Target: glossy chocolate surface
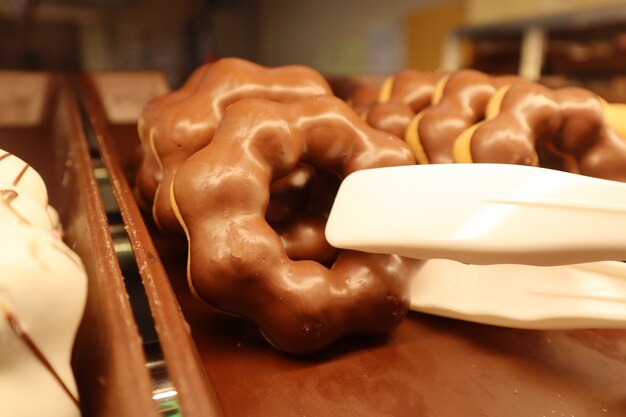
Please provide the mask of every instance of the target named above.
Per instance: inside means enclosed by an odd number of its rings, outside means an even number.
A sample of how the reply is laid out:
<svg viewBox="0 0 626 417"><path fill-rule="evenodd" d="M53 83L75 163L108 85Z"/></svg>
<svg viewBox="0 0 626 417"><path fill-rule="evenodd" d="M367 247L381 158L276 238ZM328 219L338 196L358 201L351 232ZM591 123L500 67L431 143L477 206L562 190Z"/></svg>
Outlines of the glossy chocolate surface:
<svg viewBox="0 0 626 417"><path fill-rule="evenodd" d="M626 138L621 137L606 121L604 115L604 109L598 97L590 91L579 88L563 88L555 91L556 99L559 103L560 110L563 118L563 124L558 135L554 140L556 148L565 153L573 156L577 163L579 172L585 175L626 182Z"/></svg>
<svg viewBox="0 0 626 417"><path fill-rule="evenodd" d="M444 85L441 99L437 104L425 109L417 127L419 140L430 163L453 163L452 151L455 139L466 129L484 118L487 104L491 97L500 86L517 81L516 77L492 77L476 70L464 70L451 73Z"/></svg>
<svg viewBox="0 0 626 417"><path fill-rule="evenodd" d="M394 76L393 83L388 101L393 102L401 102L409 106L415 114L419 112L430 105L434 92L436 84L446 74L441 72L437 73L424 72L415 70L404 70Z"/></svg>
<svg viewBox="0 0 626 417"><path fill-rule="evenodd" d="M200 81L194 94L164 109L154 123L150 134L150 138L155 155L162 165L162 173L153 208L155 219L162 229L171 232L182 232L171 207L169 196L170 185L179 167L187 158L210 142L224 110L232 103L247 97L263 98L279 102L290 102L303 97L332 93L324 77L312 69L300 66L289 66L273 68L266 68L244 60L232 58L226 58L212 64Z"/></svg>
<svg viewBox="0 0 626 417"><path fill-rule="evenodd" d="M267 344L251 322L219 313L192 295L186 281L186 244L161 233L147 216L143 222L130 191L121 195L121 205L128 209L130 235L136 242L147 290L160 301L151 305L157 326L168 331L159 332L164 351L168 351L168 371L177 377L180 399L186 408L185 416L197 417L209 415L246 416L342 415L347 416L437 416L446 417L471 416L506 417L551 416L620 417L626 414L626 330L531 331L500 328L412 313L387 337L354 337L343 340L319 354L305 358L297 358L281 353ZM106 136L104 152L119 152L111 159L118 159L140 145L134 127L119 130L128 136ZM187 344L188 333L172 335L168 329L188 324L193 345ZM113 173L122 189L134 176L125 177L119 165ZM184 383L209 377L212 389L199 389L197 384ZM198 368L188 366L190 357L201 357ZM163 282L158 270L166 272L169 280ZM207 402L219 408L207 411Z"/></svg>
<svg viewBox="0 0 626 417"><path fill-rule="evenodd" d="M372 106L367 114L367 121L372 127L392 134L399 138L404 138L406 130L415 114L415 113L410 107L403 103L397 102L388 102L386 103L382 103Z"/></svg>
<svg viewBox="0 0 626 417"><path fill-rule="evenodd" d="M173 194L190 242L190 283L201 298L216 308L254 320L271 344L289 353L300 354L315 352L327 346L346 334L386 332L396 326L408 311L408 278L416 269L418 262L392 255L379 255L342 251L330 270L315 262L290 260L279 236L263 219L270 198L269 187L271 180L292 170L301 161L343 177L359 169L414 164L413 156L404 142L388 134L370 128L342 101L331 96L318 96L287 104L274 103L266 100L246 99L233 104L227 109L211 143L188 159L180 168L174 181ZM324 221L322 217L318 227L322 233Z"/></svg>
<svg viewBox="0 0 626 417"><path fill-rule="evenodd" d="M142 206L151 209L158 186L161 179L161 169L151 150L150 137L149 139L150 131L158 117L166 108L174 104L187 98L194 93L200 81L211 64L206 64L196 69L189 77L181 88L164 95L156 97L148 102L142 112L141 118L138 122L138 131L142 146L142 155L141 164L137 172L135 183L135 187L137 198Z"/></svg>
<svg viewBox="0 0 626 417"><path fill-rule="evenodd" d="M473 134L470 144L473 162L495 162L534 165L540 164L538 149L548 153L552 149L560 153L573 157L576 164L575 170L582 174L613 180L626 181L626 143L605 121L601 102L597 96L589 91L579 88L567 88L552 90L538 84L526 83L519 83L512 86L503 97L497 116L481 125Z"/></svg>
<svg viewBox="0 0 626 417"><path fill-rule="evenodd" d="M403 138L406 130L413 116L426 108L430 106L437 82L443 77L444 73L432 73L413 70L405 70L394 76L388 100L372 106L367 117L367 122L374 128L392 133L398 137Z"/></svg>

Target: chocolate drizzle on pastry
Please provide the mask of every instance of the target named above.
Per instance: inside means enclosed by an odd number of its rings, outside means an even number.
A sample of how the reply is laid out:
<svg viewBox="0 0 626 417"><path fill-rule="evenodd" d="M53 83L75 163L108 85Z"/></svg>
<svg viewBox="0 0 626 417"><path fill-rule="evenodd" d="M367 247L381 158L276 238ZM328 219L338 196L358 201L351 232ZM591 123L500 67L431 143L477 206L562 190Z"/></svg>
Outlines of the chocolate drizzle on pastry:
<svg viewBox="0 0 626 417"><path fill-rule="evenodd" d="M17 186L22 178L26 172L30 167L30 165L24 162L24 166L13 180L12 183L13 186ZM8 157L13 156L11 153L5 151L3 152L7 152L0 156L0 161L1 161Z"/></svg>
<svg viewBox="0 0 626 417"><path fill-rule="evenodd" d="M17 186L22 178L26 172L30 167L30 165L26 164L25 165L18 174L15 178L12 183L13 186Z"/></svg>
<svg viewBox="0 0 626 417"><path fill-rule="evenodd" d="M12 213L23 223L27 225L31 225L31 223L18 212L12 205L12 201L18 197L18 193L14 190L6 189L0 189L0 196L3 200L5 204Z"/></svg>
<svg viewBox="0 0 626 417"><path fill-rule="evenodd" d="M21 325L16 317L4 307L0 305L0 310L5 317L9 326L16 336L20 338L22 341L38 360L47 370L53 377L75 405L79 408L79 401L73 394L49 361L47 359L41 350L30 336Z"/></svg>

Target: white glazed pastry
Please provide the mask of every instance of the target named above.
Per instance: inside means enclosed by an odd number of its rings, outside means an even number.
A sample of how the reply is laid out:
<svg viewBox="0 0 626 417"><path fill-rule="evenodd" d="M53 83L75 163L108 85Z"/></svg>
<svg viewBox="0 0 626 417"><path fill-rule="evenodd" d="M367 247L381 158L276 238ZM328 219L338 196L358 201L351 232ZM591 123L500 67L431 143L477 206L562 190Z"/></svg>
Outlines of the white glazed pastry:
<svg viewBox="0 0 626 417"><path fill-rule="evenodd" d="M4 201L0 201L0 283L0 407L3 415L18 417L44 416L51 417L74 417L80 415L77 389L70 364L70 359L73 343L82 316L86 298L87 280L81 260L71 250L49 232L24 224Z"/></svg>
<svg viewBox="0 0 626 417"><path fill-rule="evenodd" d="M20 200L30 200L28 203L20 202L13 202L12 207L29 205L28 212L35 210L30 201L35 201L47 211L48 221L44 221L40 214L38 209L35 214L37 220L31 219L33 225L44 228L46 230L53 230L57 237L61 237L63 233L58 213L52 206L48 205L48 194L46 186L40 174L26 162L14 155L4 150L0 149L0 189L4 190L7 187L13 187L18 193ZM9 198L15 198L12 193L6 192L0 197Z"/></svg>
<svg viewBox="0 0 626 417"><path fill-rule="evenodd" d="M36 199L43 207L47 207L48 203L48 196L46 186L41 176L27 163L16 156L6 151L0 149L0 182L10 184Z"/></svg>
<svg viewBox="0 0 626 417"><path fill-rule="evenodd" d="M59 214L55 208L48 204L47 208L47 213L50 221L53 232L57 238L62 239L64 234L62 225L61 223Z"/></svg>
<svg viewBox="0 0 626 417"><path fill-rule="evenodd" d="M14 214L22 224L33 226L51 232L53 229L53 225L49 210L51 207L42 206L39 202L29 195L24 193L19 189L11 185L0 182L0 199L4 201L6 205Z"/></svg>

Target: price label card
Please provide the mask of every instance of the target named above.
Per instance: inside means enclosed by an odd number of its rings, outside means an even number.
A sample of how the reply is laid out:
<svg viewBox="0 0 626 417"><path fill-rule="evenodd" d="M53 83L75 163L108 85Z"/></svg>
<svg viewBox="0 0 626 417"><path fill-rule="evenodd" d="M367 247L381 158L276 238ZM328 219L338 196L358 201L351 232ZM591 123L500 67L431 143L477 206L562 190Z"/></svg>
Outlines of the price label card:
<svg viewBox="0 0 626 417"><path fill-rule="evenodd" d="M158 72L129 72L127 73L119 72L117 73L102 73L92 74L92 78L100 96L106 111L108 119L113 123L125 124L126 123L135 123L138 119L145 105L154 97L165 94L169 90L167 82L162 74Z"/></svg>
<svg viewBox="0 0 626 417"><path fill-rule="evenodd" d="M8 71L4 72L0 72L0 127L6 127L10 126L17 127L23 127L34 126L41 122L43 115L45 103L49 93L50 83L50 77L48 74L13 71Z"/></svg>

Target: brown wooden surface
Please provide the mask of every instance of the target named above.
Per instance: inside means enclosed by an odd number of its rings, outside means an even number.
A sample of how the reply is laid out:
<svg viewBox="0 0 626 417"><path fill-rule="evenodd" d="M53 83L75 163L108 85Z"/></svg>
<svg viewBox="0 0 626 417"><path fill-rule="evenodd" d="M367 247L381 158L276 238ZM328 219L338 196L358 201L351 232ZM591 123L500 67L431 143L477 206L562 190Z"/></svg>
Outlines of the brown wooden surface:
<svg viewBox="0 0 626 417"><path fill-rule="evenodd" d="M65 242L81 256L88 274L88 295L85 314L75 343L72 363L78 386L83 415L101 417L138 416L158 416L157 411L151 396L152 389L140 338L132 315L120 269L117 261L97 185L92 173L92 167L74 93L64 78L45 74L35 74L35 79L46 78L45 89L32 88L33 73L23 74L27 87L16 86L17 91L28 91L28 95L39 94L44 97L30 97L32 101L45 103L36 122L24 124L22 114L14 112L15 121L4 118L5 123L0 129L0 146L27 161L42 175L48 187L51 204L58 209L65 231ZM14 83L21 83L19 73L10 73Z"/></svg>
<svg viewBox="0 0 626 417"><path fill-rule="evenodd" d="M177 372L177 383L185 382L180 370L192 365L187 357L200 355L202 369L208 376L214 391L208 393L212 403L214 393L225 416L491 416L495 417L564 416L626 416L626 330L530 331L494 327L412 313L388 338L349 338L320 354L307 358L294 358L270 348L250 322L220 314L190 295L185 276L186 248L184 241L163 235L155 229L149 215L142 217L130 191L133 175L124 176L117 156L132 154L127 147L140 146L134 129L117 129L119 136L113 136L105 122L91 115L102 135L103 152L107 153L112 174L120 189L116 195L126 210L126 220L146 286L154 301L151 305L164 351L169 349L168 370ZM193 340L191 346L186 338L180 340L164 326L175 326L177 320L188 323ZM190 407L203 401L202 392L180 390L180 399ZM197 379L199 370L193 370L187 377Z"/></svg>
<svg viewBox="0 0 626 417"><path fill-rule="evenodd" d="M185 417L209 417L222 415L221 411L192 339L158 255L153 245L137 205L134 200L129 183L134 178L128 168L136 168L136 155L140 146L135 125L119 126L110 122L103 103L111 103L106 100L101 101L94 80L99 74L81 76L76 80L100 149L102 160L111 178L112 191L118 203L142 278L169 376L178 393L182 412ZM147 74L137 73L138 83Z"/></svg>

